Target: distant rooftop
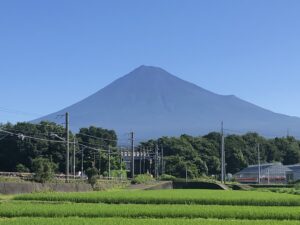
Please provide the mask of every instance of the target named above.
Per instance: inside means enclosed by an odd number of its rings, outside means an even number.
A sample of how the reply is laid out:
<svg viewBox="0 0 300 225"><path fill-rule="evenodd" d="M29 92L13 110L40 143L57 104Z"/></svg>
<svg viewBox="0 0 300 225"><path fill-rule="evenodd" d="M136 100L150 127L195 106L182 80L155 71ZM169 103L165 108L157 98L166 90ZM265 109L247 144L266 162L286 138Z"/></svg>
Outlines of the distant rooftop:
<svg viewBox="0 0 300 225"><path fill-rule="evenodd" d="M280 162L275 162L273 163L263 163L259 165L262 167L264 167L278 165L282 165L282 163ZM255 165L249 165L248 168L256 167L260 166L257 164Z"/></svg>

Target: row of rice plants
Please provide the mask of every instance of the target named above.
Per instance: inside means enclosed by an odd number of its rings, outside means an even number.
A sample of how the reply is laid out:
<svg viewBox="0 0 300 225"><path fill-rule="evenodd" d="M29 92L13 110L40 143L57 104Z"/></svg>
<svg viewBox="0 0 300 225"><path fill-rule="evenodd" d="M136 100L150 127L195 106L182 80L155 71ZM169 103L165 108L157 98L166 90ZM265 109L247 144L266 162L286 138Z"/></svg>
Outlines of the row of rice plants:
<svg viewBox="0 0 300 225"><path fill-rule="evenodd" d="M267 220L263 221L235 220L216 220L194 219L137 219L115 218L92 218L94 219L86 218L39 218L16 218L12 219L0 219L0 225L96 225L100 224L111 225L183 225L181 224L188 225L263 225L300 225L300 221L285 221Z"/></svg>
<svg viewBox="0 0 300 225"><path fill-rule="evenodd" d="M80 203L76 204L70 203L42 203L20 202L0 203L0 217L76 217L113 217L136 218L206 218L229 219L240 219L255 220L259 219L264 220L300 220L300 207L276 207L272 206L268 207L256 206L223 206L213 205L209 206L201 205L152 205L146 204L141 207L140 205L128 204L125 205L121 204L116 205L108 204L98 204Z"/></svg>
<svg viewBox="0 0 300 225"><path fill-rule="evenodd" d="M243 191L228 191L206 190L157 190L155 191L126 191L104 192L74 193L39 193L20 195L15 197L16 200L27 200L50 201L67 201L81 203L97 203L120 204L130 204L128 203L137 204L190 204L213 205L241 205L274 206L300 206L300 196L298 196L287 194L283 194L268 192L259 192L251 191L247 192Z"/></svg>

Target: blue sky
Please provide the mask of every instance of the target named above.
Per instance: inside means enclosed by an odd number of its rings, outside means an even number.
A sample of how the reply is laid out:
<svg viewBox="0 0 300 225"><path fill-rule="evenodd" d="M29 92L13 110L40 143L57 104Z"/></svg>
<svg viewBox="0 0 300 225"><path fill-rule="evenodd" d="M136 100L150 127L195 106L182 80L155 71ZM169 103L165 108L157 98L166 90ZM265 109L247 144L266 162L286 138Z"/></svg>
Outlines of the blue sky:
<svg viewBox="0 0 300 225"><path fill-rule="evenodd" d="M102 88L117 78L127 73L142 64L162 67L173 74L219 94L233 94L243 99L277 112L300 117L300 1L296 0L234 0L187 0L133 0L81 1L77 0L23 1L0 1L0 76L1 80L0 97L0 122L29 120L56 111L80 100Z"/></svg>

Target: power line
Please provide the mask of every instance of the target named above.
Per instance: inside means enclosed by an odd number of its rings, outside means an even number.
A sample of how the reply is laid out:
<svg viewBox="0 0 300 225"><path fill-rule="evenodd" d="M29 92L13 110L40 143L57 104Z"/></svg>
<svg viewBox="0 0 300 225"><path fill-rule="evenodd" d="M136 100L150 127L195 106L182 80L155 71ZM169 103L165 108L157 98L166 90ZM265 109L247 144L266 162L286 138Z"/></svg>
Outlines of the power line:
<svg viewBox="0 0 300 225"><path fill-rule="evenodd" d="M49 142L58 143L66 143L66 141L64 140L57 140L41 138L32 136L26 135L22 133L14 133L6 130L0 129L0 132L5 133L5 134L15 136L23 140L27 138L27 139L31 139L36 140ZM94 148L97 146L93 147L88 145L82 144L79 143L88 143L86 142L78 141L78 145L84 147L94 150L99 151L106 152L109 150L105 150L98 148ZM69 144L74 144L74 141L69 141ZM101 145L101 147L107 148L107 146ZM90 144L89 142L88 144Z"/></svg>
<svg viewBox="0 0 300 225"><path fill-rule="evenodd" d="M107 150L103 150L103 149L96 148L81 144L78 143L79 146L87 148L93 150L100 152L109 152Z"/></svg>
<svg viewBox="0 0 300 225"><path fill-rule="evenodd" d="M94 147L98 147L98 146L103 148L107 148L107 146L100 144L94 144L87 142L83 141L79 141L78 139L78 142L83 144L87 144Z"/></svg>
<svg viewBox="0 0 300 225"><path fill-rule="evenodd" d="M24 140L26 138L35 140L44 141L58 143L65 143L65 141L61 141L48 139L36 137L25 135L21 133L15 133L11 132L1 129L0 128L0 132L1 132L12 135L12 136L16 136L21 139Z"/></svg>

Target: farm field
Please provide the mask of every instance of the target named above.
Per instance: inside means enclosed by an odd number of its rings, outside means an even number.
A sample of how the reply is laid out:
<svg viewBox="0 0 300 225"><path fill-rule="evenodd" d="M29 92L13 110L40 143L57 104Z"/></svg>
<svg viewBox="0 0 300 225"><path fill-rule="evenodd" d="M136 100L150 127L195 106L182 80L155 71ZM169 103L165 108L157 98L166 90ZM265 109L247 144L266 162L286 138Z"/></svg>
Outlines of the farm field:
<svg viewBox="0 0 300 225"><path fill-rule="evenodd" d="M300 220L300 207L280 207L242 206L194 205L158 205L150 204L141 206L136 204L101 204L79 203L78 204L62 203L58 204L54 203L50 204L38 202L39 203L31 203L16 202L12 203L0 204L0 216L3 217L84 217L92 218L101 217L144 218L206 218L229 219L245 219L249 220L266 219L286 220L284 219Z"/></svg>
<svg viewBox="0 0 300 225"><path fill-rule="evenodd" d="M232 220L200 219L141 219L107 218L99 219L83 218L79 218L74 218L21 218L0 220L0 225L100 225L98 224L107 225L184 225L245 225L299 225L300 223L299 221L289 221L259 220L255 221L243 220Z"/></svg>
<svg viewBox="0 0 300 225"><path fill-rule="evenodd" d="M119 191L76 193L46 193L26 194L15 197L15 200L27 200L50 201L64 201L82 203L89 203L128 204L190 204L213 205L246 205L269 206L300 206L300 196L293 195L284 193L280 194L271 192L247 191L197 190L155 190L153 191Z"/></svg>
<svg viewBox="0 0 300 225"><path fill-rule="evenodd" d="M202 190L170 190L148 191L127 191L122 191L93 192L87 193L39 193L19 195L0 201L0 225L10 224L15 225L22 224L26 225L33 224L55 224L59 225L66 224L77 224L132 225L139 224L143 225L158 224L170 224L175 225L179 224L202 225L222 224L227 225L246 225L251 224L278 225L285 224L287 225L300 224L300 200L299 196L268 192L244 191L224 191Z"/></svg>

